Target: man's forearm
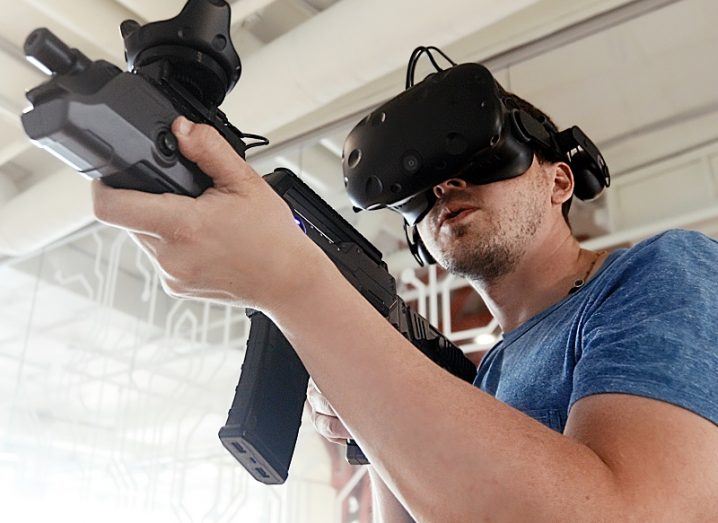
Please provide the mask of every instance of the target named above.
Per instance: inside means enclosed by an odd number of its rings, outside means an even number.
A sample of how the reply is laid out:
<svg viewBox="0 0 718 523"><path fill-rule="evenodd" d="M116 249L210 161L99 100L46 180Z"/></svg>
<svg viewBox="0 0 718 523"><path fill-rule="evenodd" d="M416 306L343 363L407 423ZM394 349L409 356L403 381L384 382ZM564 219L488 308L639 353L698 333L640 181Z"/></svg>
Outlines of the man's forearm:
<svg viewBox="0 0 718 523"><path fill-rule="evenodd" d="M345 281L338 271L317 261L304 292L268 311L292 343L314 379L370 459L377 472L420 521L478 520L490 516L495 520L557 521L558 516L575 522L599 514L609 519L625 510L613 473L591 449L542 425L435 366L394 329Z"/></svg>
<svg viewBox="0 0 718 523"><path fill-rule="evenodd" d="M372 499L373 523L414 523L414 520L392 492L389 489L378 474L370 465L369 472L372 489Z"/></svg>

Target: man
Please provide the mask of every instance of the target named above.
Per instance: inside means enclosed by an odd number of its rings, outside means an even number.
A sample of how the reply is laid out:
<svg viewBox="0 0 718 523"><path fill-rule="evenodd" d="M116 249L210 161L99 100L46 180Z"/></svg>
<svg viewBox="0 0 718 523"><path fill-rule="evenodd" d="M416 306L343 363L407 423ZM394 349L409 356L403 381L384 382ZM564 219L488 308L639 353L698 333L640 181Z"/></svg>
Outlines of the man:
<svg viewBox="0 0 718 523"><path fill-rule="evenodd" d="M177 296L208 298L261 309L283 330L324 395L310 394L318 428L324 436L341 439L351 434L370 458L379 512L386 521L460 521L718 521L718 403L716 333L718 294L714 274L718 250L714 241L691 233L672 232L611 256L580 250L561 212L574 187L570 166L560 161L536 161L520 177L477 187L456 178L433 187L438 201L418 227L429 252L446 268L469 278L503 328L505 340L483 360L475 387L449 375L418 352L352 288L320 250L297 228L286 204L212 129L180 118L172 125L183 154L214 179L215 186L195 200L173 195L152 195L94 185L95 211L100 220L128 229L161 268L166 290Z"/></svg>

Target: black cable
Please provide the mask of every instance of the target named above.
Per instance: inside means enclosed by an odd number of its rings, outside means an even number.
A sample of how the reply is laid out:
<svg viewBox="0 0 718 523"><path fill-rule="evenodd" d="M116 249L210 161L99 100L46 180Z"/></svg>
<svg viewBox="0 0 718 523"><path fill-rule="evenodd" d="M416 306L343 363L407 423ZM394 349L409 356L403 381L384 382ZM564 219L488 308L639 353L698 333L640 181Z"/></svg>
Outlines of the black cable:
<svg viewBox="0 0 718 523"><path fill-rule="evenodd" d="M407 89L411 88L415 82L415 74L416 66L420 58L425 54L427 55L430 62L438 73L445 70L442 66L439 65L435 56L431 53L435 52L439 54L448 62L453 66L458 65L449 56L440 49L434 46L419 46L411 54L407 68L407 71L405 87Z"/></svg>
<svg viewBox="0 0 718 523"><path fill-rule="evenodd" d="M440 49L434 46L431 46L426 49L429 51L433 51L437 52L447 61L453 66L457 66L457 63L450 58L447 54Z"/></svg>
<svg viewBox="0 0 718 523"><path fill-rule="evenodd" d="M418 59L425 51L425 47L417 47L411 54L407 68L407 71L405 88L408 89L413 86L414 74L415 66Z"/></svg>
<svg viewBox="0 0 718 523"><path fill-rule="evenodd" d="M246 145L246 149L249 149L255 147L268 145L270 143L268 138L260 135L248 133L242 133L242 137L257 140L256 142L250 143Z"/></svg>
<svg viewBox="0 0 718 523"><path fill-rule="evenodd" d="M437 71L442 71L446 70L438 64L435 58L431 51L436 51L448 61L452 66L456 66L457 64L438 48L431 46L433 47L428 47L426 53L430 61Z"/></svg>
<svg viewBox="0 0 718 523"><path fill-rule="evenodd" d="M418 249L418 245L414 241L414 237L413 239L415 225L411 227L406 220L404 220L403 227L407 243L409 245L410 251L415 259L422 268L425 265L419 254Z"/></svg>

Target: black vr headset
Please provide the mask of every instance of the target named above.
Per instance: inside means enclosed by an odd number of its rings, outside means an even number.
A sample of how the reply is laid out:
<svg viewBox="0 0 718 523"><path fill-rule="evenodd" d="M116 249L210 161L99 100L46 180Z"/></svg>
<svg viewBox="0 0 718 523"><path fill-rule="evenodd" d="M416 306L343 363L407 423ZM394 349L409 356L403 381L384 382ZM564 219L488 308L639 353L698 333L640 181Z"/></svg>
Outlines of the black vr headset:
<svg viewBox="0 0 718 523"><path fill-rule="evenodd" d="M476 63L456 64L434 47L419 47L412 55L407 73L407 90L378 108L359 122L345 140L342 159L345 185L356 211L388 208L403 214L409 247L420 265L436 263L421 241L415 226L428 212L436 202L433 187L451 178L460 178L474 184L486 184L519 176L528 170L537 150L571 165L575 182L574 194L581 200L594 199L610 184L610 174L602 155L588 137L577 126L558 132L545 120L540 120L514 105L486 67ZM412 80L416 63L423 53L427 54L437 70L415 86ZM443 71L433 58L432 51L438 52L453 65Z"/></svg>

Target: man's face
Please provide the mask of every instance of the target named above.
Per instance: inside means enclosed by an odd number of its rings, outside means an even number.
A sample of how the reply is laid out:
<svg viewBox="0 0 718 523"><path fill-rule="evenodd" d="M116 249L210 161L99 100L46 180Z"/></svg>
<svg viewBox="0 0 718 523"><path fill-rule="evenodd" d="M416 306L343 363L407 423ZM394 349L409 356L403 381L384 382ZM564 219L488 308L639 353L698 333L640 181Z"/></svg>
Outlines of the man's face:
<svg viewBox="0 0 718 523"><path fill-rule="evenodd" d="M535 160L527 172L518 177L485 185L472 185L460 179L451 179L433 188L438 200L418 225L418 231L426 247L442 267L455 274L472 279L487 282L495 280L512 271L527 249L551 208L551 183L544 167Z"/></svg>

